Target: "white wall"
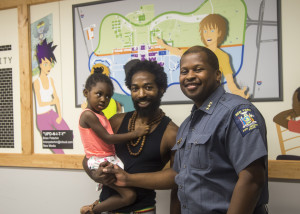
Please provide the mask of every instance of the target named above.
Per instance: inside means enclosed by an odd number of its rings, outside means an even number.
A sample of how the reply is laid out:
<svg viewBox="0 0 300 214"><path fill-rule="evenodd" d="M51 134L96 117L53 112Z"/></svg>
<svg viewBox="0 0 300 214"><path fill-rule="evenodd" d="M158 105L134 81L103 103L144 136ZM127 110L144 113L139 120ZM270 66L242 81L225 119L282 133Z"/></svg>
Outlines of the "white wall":
<svg viewBox="0 0 300 214"><path fill-rule="evenodd" d="M55 214L70 214L79 213L79 210L82 205L89 204L98 198L98 192L94 191L96 186L82 170L39 169L27 168L0 167L0 213L11 214L23 213L24 214ZM300 214L299 202L300 182L287 180L274 180L269 182L270 200L269 206L270 214ZM169 212L169 191L158 191L157 198L157 202L158 214L165 214Z"/></svg>
<svg viewBox="0 0 300 214"><path fill-rule="evenodd" d="M100 193L95 191L96 187L95 183L81 170L42 169L23 168L0 167L0 214L15 214L19 213L26 214L41 214L39 213L48 214L70 214L79 213L80 207L92 203L97 199ZM169 207L169 191L159 191L157 200L160 201L158 208L158 213L168 213Z"/></svg>
<svg viewBox="0 0 300 214"><path fill-rule="evenodd" d="M282 110L287 106L291 106L291 95L296 88L300 86L300 70L297 62L299 61L299 52L300 44L297 40L298 36L300 33L300 27L296 24L300 18L299 8L300 6L300 1L296 0L281 0L282 8L282 43L283 77L283 87L284 101L275 103L271 106L270 104L270 109L274 108ZM300 180L285 180L273 179L269 181L269 192L270 196L269 209L271 214L296 214L300 213L299 195L300 189ZM269 140L269 144L278 142L279 141L273 142ZM271 135L276 135L272 129ZM263 111L267 112L268 108Z"/></svg>
<svg viewBox="0 0 300 214"><path fill-rule="evenodd" d="M94 191L95 187L94 184L82 170L41 169L27 168L0 167L0 213L12 214L23 213L43 214L63 213L70 214L79 213L79 209L82 205L92 203L99 195ZM282 0L282 26L283 72L284 102L255 103L265 117L268 127L268 131L269 145L278 145L274 125L271 121L275 114L290 107L292 94L295 89L300 86L299 55L300 45L298 41L298 35L300 35L300 29L298 22L300 15L298 8L300 8L300 1L296 0ZM300 213L299 199L300 185L300 181L282 180L270 180L269 184L270 196L269 210L271 214L296 214ZM188 115L191 105L174 105L170 106L163 106L164 111L178 124ZM169 191L158 191L158 214L164 214L169 212ZM179 115L178 112L184 113Z"/></svg>

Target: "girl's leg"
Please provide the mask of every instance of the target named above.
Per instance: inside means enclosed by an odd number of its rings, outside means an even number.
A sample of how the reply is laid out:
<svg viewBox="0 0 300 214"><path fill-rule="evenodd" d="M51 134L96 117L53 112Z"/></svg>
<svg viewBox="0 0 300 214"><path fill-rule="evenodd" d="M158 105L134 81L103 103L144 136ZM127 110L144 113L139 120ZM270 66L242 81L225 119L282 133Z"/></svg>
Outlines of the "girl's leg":
<svg viewBox="0 0 300 214"><path fill-rule="evenodd" d="M133 203L136 199L136 194L134 190L129 188L120 187L114 186L116 185L111 185L110 187L118 192L119 194L114 195L110 197L104 201L95 205L92 210L96 214L106 211L110 211L118 209L129 205ZM88 211L89 210L88 207L90 206L85 206L80 210L84 211L84 210ZM90 213L88 212L81 212L82 214L86 213Z"/></svg>

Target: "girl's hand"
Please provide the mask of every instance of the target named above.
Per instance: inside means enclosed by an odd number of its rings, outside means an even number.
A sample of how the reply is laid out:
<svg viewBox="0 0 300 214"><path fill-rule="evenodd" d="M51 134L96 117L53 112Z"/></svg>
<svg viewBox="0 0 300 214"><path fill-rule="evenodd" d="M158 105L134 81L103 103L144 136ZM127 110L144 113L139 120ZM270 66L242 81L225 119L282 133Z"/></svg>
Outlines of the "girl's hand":
<svg viewBox="0 0 300 214"><path fill-rule="evenodd" d="M113 173L109 173L106 171L114 168L114 165L111 163L107 161L100 164L98 169L97 170L93 170L91 175L93 180L96 182L106 185L110 185L116 182L116 178L114 174Z"/></svg>
<svg viewBox="0 0 300 214"><path fill-rule="evenodd" d="M136 133L136 137L140 137L145 135L149 133L150 128L149 125L143 124L142 125L136 128L137 129L133 131Z"/></svg>

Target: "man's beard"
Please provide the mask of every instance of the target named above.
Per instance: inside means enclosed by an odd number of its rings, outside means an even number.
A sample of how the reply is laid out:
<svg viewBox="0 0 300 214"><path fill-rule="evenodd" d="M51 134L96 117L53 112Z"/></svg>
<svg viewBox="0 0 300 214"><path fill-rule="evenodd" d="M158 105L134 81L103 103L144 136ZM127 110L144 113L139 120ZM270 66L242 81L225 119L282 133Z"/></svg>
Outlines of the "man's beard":
<svg viewBox="0 0 300 214"><path fill-rule="evenodd" d="M146 98L134 101L134 106L139 115L145 117L154 116L155 111L160 107L161 103L161 96L158 95L157 97L152 99ZM138 102L141 101L149 101L150 103L147 107L143 108L139 107Z"/></svg>

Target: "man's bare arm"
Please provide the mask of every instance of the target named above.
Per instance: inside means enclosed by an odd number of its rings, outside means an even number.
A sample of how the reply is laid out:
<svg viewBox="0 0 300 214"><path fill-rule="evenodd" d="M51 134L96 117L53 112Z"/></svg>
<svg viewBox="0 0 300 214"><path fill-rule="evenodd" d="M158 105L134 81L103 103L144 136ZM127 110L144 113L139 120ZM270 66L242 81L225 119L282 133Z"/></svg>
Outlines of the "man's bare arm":
<svg viewBox="0 0 300 214"><path fill-rule="evenodd" d="M252 214L259 199L262 190L265 183L265 172L264 159L262 158L255 161L239 173L239 178L237 183L234 189L229 208L227 214L241 214L239 213L248 214Z"/></svg>
<svg viewBox="0 0 300 214"><path fill-rule="evenodd" d="M117 180L114 185L121 186L130 186L143 188L148 189L156 189L160 190L169 189L176 187L175 178L175 177L177 173L171 168L166 169L161 171L148 173L142 173L130 174L121 169L119 166L115 165L114 164L114 168L105 168L104 167L103 172L110 174L115 174Z"/></svg>
<svg viewBox="0 0 300 214"><path fill-rule="evenodd" d="M177 186L173 188L172 187L171 193L171 197L170 210L170 214L181 214L181 205L177 194L178 188Z"/></svg>

